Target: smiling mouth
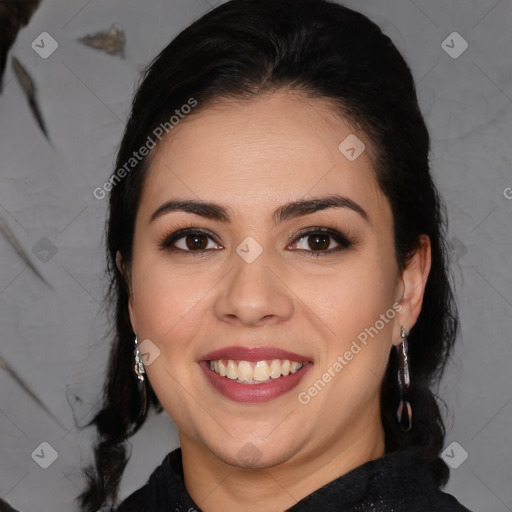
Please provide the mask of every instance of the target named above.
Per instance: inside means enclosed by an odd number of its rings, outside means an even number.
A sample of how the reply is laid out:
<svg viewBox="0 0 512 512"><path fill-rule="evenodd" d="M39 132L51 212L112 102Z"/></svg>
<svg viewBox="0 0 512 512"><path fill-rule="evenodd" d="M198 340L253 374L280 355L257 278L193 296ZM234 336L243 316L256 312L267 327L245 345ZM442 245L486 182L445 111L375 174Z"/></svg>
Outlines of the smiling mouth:
<svg viewBox="0 0 512 512"><path fill-rule="evenodd" d="M256 361L234 360L227 360L219 359L207 361L210 369L218 375L227 379L244 384L260 384L282 378L295 373L305 365L308 361L300 362L294 361L287 359L277 359Z"/></svg>

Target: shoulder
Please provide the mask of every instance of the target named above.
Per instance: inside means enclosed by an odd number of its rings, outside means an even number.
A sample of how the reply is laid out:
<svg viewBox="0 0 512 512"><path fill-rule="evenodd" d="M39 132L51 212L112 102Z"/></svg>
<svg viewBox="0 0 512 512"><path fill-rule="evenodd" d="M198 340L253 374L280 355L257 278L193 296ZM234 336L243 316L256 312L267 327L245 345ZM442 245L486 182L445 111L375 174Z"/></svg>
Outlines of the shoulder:
<svg viewBox="0 0 512 512"><path fill-rule="evenodd" d="M435 499L439 506L438 510L441 512L472 512L459 502L455 497L450 494L440 491L438 491L438 495Z"/></svg>
<svg viewBox="0 0 512 512"><path fill-rule="evenodd" d="M396 508L401 512L430 512L435 510L437 512L472 512L462 504L452 495L444 492L438 489L429 488L418 494L408 496L407 503L403 503L402 508Z"/></svg>
<svg viewBox="0 0 512 512"><path fill-rule="evenodd" d="M145 485L134 492L124 499L120 505L111 512L147 512L148 510L147 506L148 506L149 489L149 485L145 483Z"/></svg>
<svg viewBox="0 0 512 512"><path fill-rule="evenodd" d="M455 497L440 490L425 460L412 450L403 450L390 453L360 466L322 487L300 501L289 510L295 512L316 512L320 510L326 512L472 512L457 501Z"/></svg>
<svg viewBox="0 0 512 512"><path fill-rule="evenodd" d="M175 478L173 464L176 458L181 456L180 448L168 453L161 463L152 473L146 483L123 500L112 512L157 512L168 509L167 504L173 493Z"/></svg>
<svg viewBox="0 0 512 512"><path fill-rule="evenodd" d="M389 498L403 504L403 508L397 507L405 512L429 512L434 510L438 512L471 512L453 496L441 490L436 482L426 461L417 453L412 450L403 450L387 456L378 470L380 477L379 481L384 485L392 482L395 487ZM384 477L383 471L389 473ZM390 473L394 478L390 480Z"/></svg>
<svg viewBox="0 0 512 512"><path fill-rule="evenodd" d="M382 464L378 471L381 478L377 479L382 495L386 495L381 486L392 483L394 488L389 494L390 500L397 505L396 510L407 512L428 512L432 511L441 512L471 512L453 496L441 490L434 478L425 460L412 450L397 452L387 457L387 463ZM383 470L388 473L386 478L383 474ZM389 479L390 474L394 477Z"/></svg>

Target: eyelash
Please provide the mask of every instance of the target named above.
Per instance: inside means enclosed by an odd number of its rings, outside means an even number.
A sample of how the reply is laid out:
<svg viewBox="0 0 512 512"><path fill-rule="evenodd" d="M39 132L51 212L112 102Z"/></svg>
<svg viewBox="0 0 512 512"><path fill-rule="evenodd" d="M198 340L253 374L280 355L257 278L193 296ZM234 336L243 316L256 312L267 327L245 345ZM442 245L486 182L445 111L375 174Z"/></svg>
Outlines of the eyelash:
<svg viewBox="0 0 512 512"><path fill-rule="evenodd" d="M339 245L337 248L320 251L297 249L300 251L304 251L308 257L316 258L345 250L355 244L355 241L336 230L330 228L320 227L315 227L311 228L306 228L296 233L291 236L292 240L291 245L299 241L315 234L319 234L331 236ZM194 251L172 247L172 244L188 235L192 234L203 235L211 239L216 243L220 245L211 232L200 228L190 227L175 226L170 234L165 234L158 243L160 249L181 253L188 253L195 257L200 257L213 249L206 249Z"/></svg>

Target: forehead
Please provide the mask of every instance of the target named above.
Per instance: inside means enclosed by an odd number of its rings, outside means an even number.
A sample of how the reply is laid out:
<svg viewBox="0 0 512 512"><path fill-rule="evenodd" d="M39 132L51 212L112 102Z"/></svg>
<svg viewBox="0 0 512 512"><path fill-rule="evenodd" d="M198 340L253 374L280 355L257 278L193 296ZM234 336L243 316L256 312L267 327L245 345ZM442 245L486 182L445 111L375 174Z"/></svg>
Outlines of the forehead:
<svg viewBox="0 0 512 512"><path fill-rule="evenodd" d="M236 216L248 212L264 214L287 201L336 193L343 195L364 206L370 216L380 217L388 205L377 184L370 157L370 142L337 114L329 101L309 98L297 92L281 91L244 101L229 100L206 108L182 120L155 148L145 184L139 214L149 217L154 209L171 198L198 198L212 200L229 206ZM366 147L356 159L352 157L362 150L361 141Z"/></svg>

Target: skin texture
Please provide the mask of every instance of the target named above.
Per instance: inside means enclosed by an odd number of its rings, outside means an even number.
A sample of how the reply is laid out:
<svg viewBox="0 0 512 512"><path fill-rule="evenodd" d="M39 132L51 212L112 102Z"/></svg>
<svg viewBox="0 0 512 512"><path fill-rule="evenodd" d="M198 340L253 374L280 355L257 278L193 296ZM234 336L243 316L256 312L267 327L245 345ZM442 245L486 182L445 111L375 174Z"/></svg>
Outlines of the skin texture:
<svg viewBox="0 0 512 512"><path fill-rule="evenodd" d="M335 114L327 100L307 98L299 92L282 90L242 102L227 101L185 118L155 149L136 220L132 262L127 273L131 287L130 319L140 342L148 338L160 349L160 355L145 371L162 405L178 426L182 448L186 487L197 504L207 512L233 510L242 503L244 510L283 511L321 486L365 462L384 455L384 435L380 417L379 392L391 349L400 342L401 325L410 331L419 314L431 260L428 236L403 273L399 271L394 251L393 223L390 205L378 187L370 160L371 141ZM314 365L294 390L265 404L243 404L224 397L210 385L198 363L203 354L232 345L276 347L309 356ZM400 310L307 405L298 402L298 393L306 391L344 354L362 331L374 324L396 302ZM350 208L330 208L273 225L272 214L280 205L295 200L335 194L349 197L368 213L368 221ZM150 222L151 214L169 199L201 199L223 204L233 213L233 222L226 223L183 212L170 212ZM204 238L205 253L195 258L192 251L177 253L159 247L160 240L178 229L192 227L212 231L213 239ZM307 257L320 249L334 249L341 245L329 236L315 245L315 236L295 237L299 229L319 227L336 229L354 242L349 248L316 257ZM366 144L366 150L354 161L349 161L337 148L351 132ZM249 235L264 249L252 264L241 258L235 248ZM255 454L249 462L238 455L244 446ZM173 245L187 251L186 238L180 238ZM123 268L122 256L118 254L118 265Z"/></svg>

